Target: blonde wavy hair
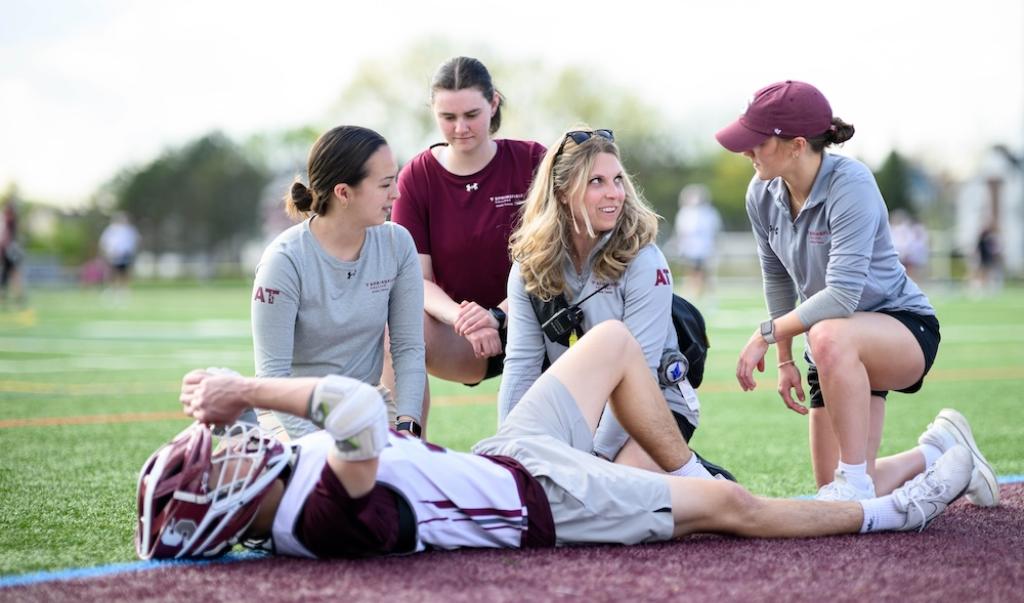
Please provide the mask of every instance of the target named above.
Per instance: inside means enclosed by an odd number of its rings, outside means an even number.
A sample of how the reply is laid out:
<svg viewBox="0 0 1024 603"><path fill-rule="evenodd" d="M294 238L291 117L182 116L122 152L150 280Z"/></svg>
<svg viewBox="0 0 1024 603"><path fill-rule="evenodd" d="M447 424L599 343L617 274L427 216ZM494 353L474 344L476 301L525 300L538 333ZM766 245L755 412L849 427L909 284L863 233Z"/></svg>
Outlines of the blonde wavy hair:
<svg viewBox="0 0 1024 603"><path fill-rule="evenodd" d="M572 249L572 234L580 231L576 219L575 207L583 198L595 160L600 153L611 153L621 162L620 151L614 141L595 135L578 145L567 133L576 130L591 131L585 126L566 131L556 144L550 146L539 167L523 207L521 222L510 238L511 258L519 263L526 292L545 300L567 292L565 288L564 265ZM593 258L592 273L599 281L612 282L617 281L642 248L655 240L659 217L635 188L628 174L623 171L624 202L621 214L607 243ZM582 220L590 237L597 238L588 216L583 212Z"/></svg>

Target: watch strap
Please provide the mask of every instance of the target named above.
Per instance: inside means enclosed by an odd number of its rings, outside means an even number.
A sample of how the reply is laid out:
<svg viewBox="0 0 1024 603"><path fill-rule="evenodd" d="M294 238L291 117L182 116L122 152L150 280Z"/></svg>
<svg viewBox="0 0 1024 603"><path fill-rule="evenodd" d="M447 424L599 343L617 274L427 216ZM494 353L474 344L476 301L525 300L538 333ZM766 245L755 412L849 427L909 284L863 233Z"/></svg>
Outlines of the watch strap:
<svg viewBox="0 0 1024 603"><path fill-rule="evenodd" d="M488 310L491 315L495 318L498 323L500 329L506 328L507 318L507 314L499 307L495 307Z"/></svg>
<svg viewBox="0 0 1024 603"><path fill-rule="evenodd" d="M408 431L417 437L421 437L422 429L421 425L414 420L397 421L395 427L396 431Z"/></svg>

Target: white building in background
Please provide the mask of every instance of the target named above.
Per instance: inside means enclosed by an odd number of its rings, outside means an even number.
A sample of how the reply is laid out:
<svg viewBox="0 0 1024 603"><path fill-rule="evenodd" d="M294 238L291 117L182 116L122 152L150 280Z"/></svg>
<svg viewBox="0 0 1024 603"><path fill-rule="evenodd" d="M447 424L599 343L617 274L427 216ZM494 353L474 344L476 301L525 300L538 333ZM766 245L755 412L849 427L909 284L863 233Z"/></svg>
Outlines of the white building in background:
<svg viewBox="0 0 1024 603"><path fill-rule="evenodd" d="M995 221L1001 241L1004 265L1007 273L1013 275L1024 275L1024 155L1014 153L1004 145L996 145L989 149L982 161L976 174L961 185L956 202L955 246L968 258L974 258L979 234L988 223Z"/></svg>

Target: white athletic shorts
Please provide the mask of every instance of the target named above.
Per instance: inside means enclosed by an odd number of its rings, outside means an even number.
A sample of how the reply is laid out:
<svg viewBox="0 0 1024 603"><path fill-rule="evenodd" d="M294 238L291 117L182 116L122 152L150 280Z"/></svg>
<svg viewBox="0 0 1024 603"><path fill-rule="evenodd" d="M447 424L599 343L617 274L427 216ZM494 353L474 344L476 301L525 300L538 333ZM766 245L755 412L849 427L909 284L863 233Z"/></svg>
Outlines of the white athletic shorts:
<svg viewBox="0 0 1024 603"><path fill-rule="evenodd" d="M550 502L558 545L601 543L633 544L671 539L674 525L671 510L671 499L667 476L647 471L615 464L592 455L593 436L572 395L554 376L545 373L537 380L507 417L495 436L483 440L474 446L474 453L509 456L521 463L541 484Z"/></svg>

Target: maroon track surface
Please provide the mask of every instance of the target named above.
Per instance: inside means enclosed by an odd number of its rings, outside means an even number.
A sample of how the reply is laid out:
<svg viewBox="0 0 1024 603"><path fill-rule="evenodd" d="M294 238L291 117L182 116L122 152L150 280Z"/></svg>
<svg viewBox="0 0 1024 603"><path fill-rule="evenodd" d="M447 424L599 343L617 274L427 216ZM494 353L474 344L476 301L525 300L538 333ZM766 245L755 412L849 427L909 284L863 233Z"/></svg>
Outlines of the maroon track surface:
<svg viewBox="0 0 1024 603"><path fill-rule="evenodd" d="M682 541L635 547L606 546L538 551L479 550L428 553L409 557L354 561L309 561L275 558L221 565L171 567L99 578L47 583L0 590L2 601L99 601L110 600L157 601L322 600L363 601L528 601L538 603L555 600L592 601L710 600L861 601L1024 601L1024 484L1002 487L1003 504L997 509L980 509L960 500L922 534L882 534L796 540L749 540L712 536L693 537Z"/></svg>

